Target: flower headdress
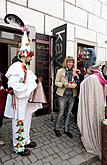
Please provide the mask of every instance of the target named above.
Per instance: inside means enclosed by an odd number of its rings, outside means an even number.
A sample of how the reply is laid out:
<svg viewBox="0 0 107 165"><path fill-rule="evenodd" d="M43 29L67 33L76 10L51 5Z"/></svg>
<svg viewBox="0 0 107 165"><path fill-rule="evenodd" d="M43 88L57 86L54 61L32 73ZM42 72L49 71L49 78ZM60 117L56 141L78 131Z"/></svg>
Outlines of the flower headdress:
<svg viewBox="0 0 107 165"><path fill-rule="evenodd" d="M32 51L30 47L30 43L27 35L28 29L28 28L25 24L25 26L21 28L21 30L23 33L21 46L19 50L18 50L16 54L18 57L19 58L23 56L27 57L32 56L34 56L34 51Z"/></svg>
<svg viewBox="0 0 107 165"><path fill-rule="evenodd" d="M21 30L23 33L21 46L17 52L16 55L19 59L20 58L23 56L27 57L32 56L34 56L34 51L32 51L30 47L30 43L27 35L28 29L28 28L19 17L13 14L7 14L4 19L5 22L9 24L10 22L11 21L18 24L21 28Z"/></svg>

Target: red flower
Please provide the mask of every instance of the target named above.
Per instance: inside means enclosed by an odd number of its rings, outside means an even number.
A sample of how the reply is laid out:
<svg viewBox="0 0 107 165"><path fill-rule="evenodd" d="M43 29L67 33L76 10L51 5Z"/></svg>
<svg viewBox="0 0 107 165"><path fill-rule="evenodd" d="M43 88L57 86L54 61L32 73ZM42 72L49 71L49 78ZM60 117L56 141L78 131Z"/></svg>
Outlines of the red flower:
<svg viewBox="0 0 107 165"><path fill-rule="evenodd" d="M11 95L15 94L14 93L13 89L11 87L7 89L7 93Z"/></svg>
<svg viewBox="0 0 107 165"><path fill-rule="evenodd" d="M30 56L30 52L27 52L27 56Z"/></svg>
<svg viewBox="0 0 107 165"><path fill-rule="evenodd" d="M22 63L22 68L24 72L27 72L27 67L25 63Z"/></svg>
<svg viewBox="0 0 107 165"><path fill-rule="evenodd" d="M78 54L78 58L81 59L83 58L83 54L79 53L81 54Z"/></svg>
<svg viewBox="0 0 107 165"><path fill-rule="evenodd" d="M20 55L22 56L23 55L23 51L20 51Z"/></svg>

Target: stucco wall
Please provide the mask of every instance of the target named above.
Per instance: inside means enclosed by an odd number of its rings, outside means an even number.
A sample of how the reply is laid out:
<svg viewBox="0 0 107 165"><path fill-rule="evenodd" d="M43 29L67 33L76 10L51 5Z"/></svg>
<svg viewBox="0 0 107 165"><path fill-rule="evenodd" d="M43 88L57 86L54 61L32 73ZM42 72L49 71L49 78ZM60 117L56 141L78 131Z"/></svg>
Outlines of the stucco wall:
<svg viewBox="0 0 107 165"><path fill-rule="evenodd" d="M75 44L78 39L85 40L90 42L95 43L98 57L97 60L100 61L107 60L107 49L105 43L107 39L107 0L55 0L8 0L0 0L0 19L3 19L6 14L8 13L12 13L17 15L22 18L23 21L27 24L35 27L36 28L36 32L43 33L51 35L51 30L56 27L61 25L67 23L67 55L69 55L76 56L76 52L75 49L76 49Z"/></svg>

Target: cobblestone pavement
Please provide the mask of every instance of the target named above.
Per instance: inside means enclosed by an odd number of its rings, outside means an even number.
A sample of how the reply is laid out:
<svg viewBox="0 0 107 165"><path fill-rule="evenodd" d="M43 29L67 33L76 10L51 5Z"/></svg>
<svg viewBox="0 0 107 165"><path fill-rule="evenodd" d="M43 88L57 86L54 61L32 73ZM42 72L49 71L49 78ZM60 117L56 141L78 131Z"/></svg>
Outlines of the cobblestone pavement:
<svg viewBox="0 0 107 165"><path fill-rule="evenodd" d="M63 121L62 119L61 126L61 130L62 136L59 138L55 136L53 129L53 123L51 120L51 115L49 114L50 115L45 115L37 117L33 116L32 120L31 133L31 140L36 141L37 143L37 147L33 149L31 149L31 155L27 157L22 157L14 153L13 153L12 149L11 136L11 120L9 119L4 119L4 122L2 130L2 138L6 141L6 145L1 147L0 150L0 165L50 165L101 165L101 163L98 159L98 157L92 154L86 152L81 142L80 137L79 131L75 122L74 123L72 118L71 121L70 126L70 130L73 134L74 139L71 139L64 134L63 131Z"/></svg>

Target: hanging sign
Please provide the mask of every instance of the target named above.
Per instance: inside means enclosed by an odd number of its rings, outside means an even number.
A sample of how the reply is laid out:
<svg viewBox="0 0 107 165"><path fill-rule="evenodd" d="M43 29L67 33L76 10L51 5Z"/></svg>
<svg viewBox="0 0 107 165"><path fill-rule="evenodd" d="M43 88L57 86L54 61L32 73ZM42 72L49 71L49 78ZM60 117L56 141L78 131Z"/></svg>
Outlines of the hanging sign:
<svg viewBox="0 0 107 165"><path fill-rule="evenodd" d="M53 29L52 31L53 33L53 39L54 37L53 42L53 57L54 63L55 75L57 70L58 69L62 67L62 65L63 61L66 55L66 38L67 28L67 24L65 24L63 25Z"/></svg>

